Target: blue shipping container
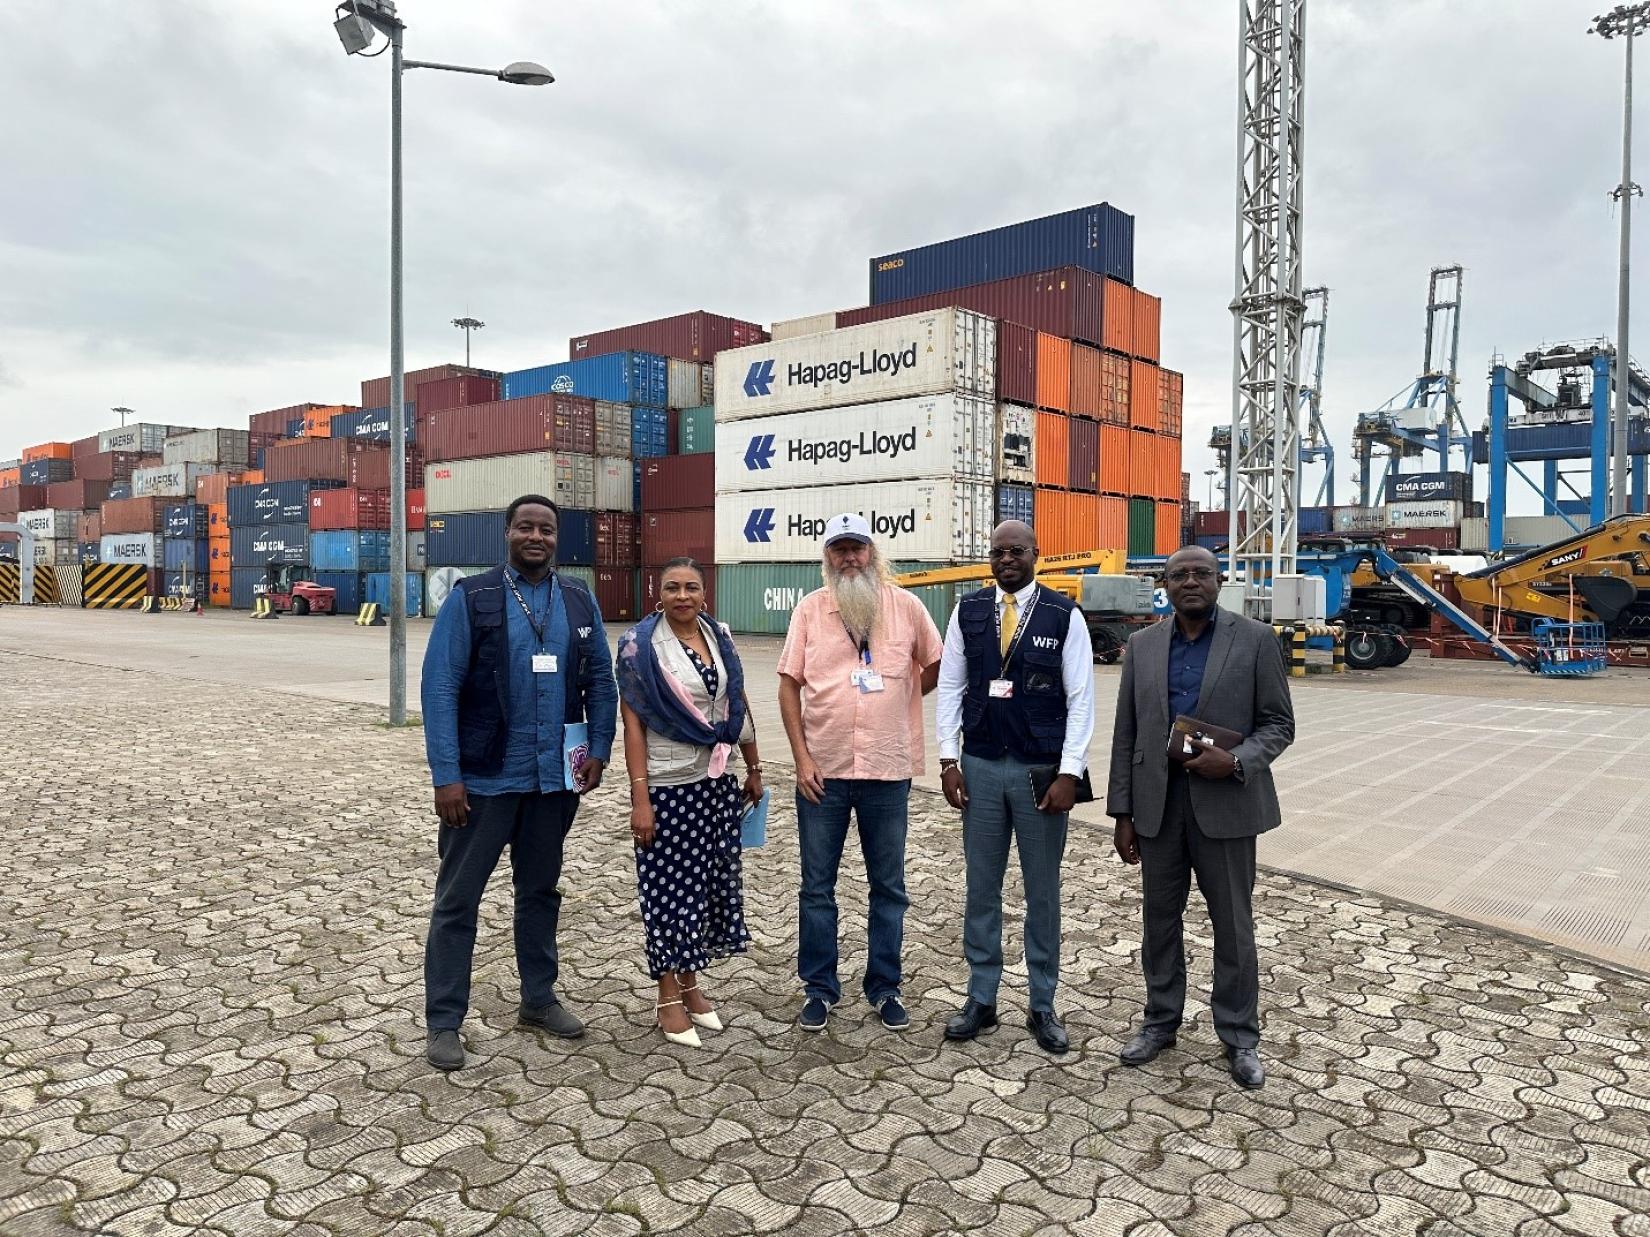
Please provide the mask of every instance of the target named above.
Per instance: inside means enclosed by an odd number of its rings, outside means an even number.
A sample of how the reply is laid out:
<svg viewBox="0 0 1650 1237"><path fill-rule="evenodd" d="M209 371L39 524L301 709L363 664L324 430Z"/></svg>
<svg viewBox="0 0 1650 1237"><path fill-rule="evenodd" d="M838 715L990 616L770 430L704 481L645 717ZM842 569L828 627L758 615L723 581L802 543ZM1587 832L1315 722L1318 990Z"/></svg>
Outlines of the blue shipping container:
<svg viewBox="0 0 1650 1237"><path fill-rule="evenodd" d="M669 413L664 407L639 407L632 407L631 453L633 458L638 459L664 456L669 453Z"/></svg>
<svg viewBox="0 0 1650 1237"><path fill-rule="evenodd" d="M507 552L505 538L505 513L501 511L434 514L426 516L425 533L426 560L429 567L493 565L504 561Z"/></svg>
<svg viewBox="0 0 1650 1237"><path fill-rule="evenodd" d="M204 575L174 570L164 572L163 579L163 595L170 597L185 597L203 601L206 596L208 581Z"/></svg>
<svg viewBox="0 0 1650 1237"><path fill-rule="evenodd" d="M305 420L302 416L288 420L286 424L285 437L289 439L300 438L304 436L304 428Z"/></svg>
<svg viewBox="0 0 1650 1237"><path fill-rule="evenodd" d="M307 523L231 527L231 560L234 568L261 567L271 564L307 564L309 560L309 529Z"/></svg>
<svg viewBox="0 0 1650 1237"><path fill-rule="evenodd" d="M556 557L559 564L570 565L593 566L595 562L595 517L592 512L565 508L561 508Z"/></svg>
<svg viewBox="0 0 1650 1237"><path fill-rule="evenodd" d="M1330 533L1331 523L1331 509L1327 507L1307 507L1298 510L1298 536L1322 536Z"/></svg>
<svg viewBox="0 0 1650 1237"><path fill-rule="evenodd" d="M73 479L74 467L72 460L49 458L31 461L20 466L20 485L43 485Z"/></svg>
<svg viewBox="0 0 1650 1237"><path fill-rule="evenodd" d="M100 542L78 542L78 561L84 565L93 565L98 563L100 559Z"/></svg>
<svg viewBox="0 0 1650 1237"><path fill-rule="evenodd" d="M192 502L166 506L163 513L163 536L169 538L203 538L208 536L208 511L206 505Z"/></svg>
<svg viewBox="0 0 1650 1237"><path fill-rule="evenodd" d="M342 487L341 481L310 481L294 480L252 485L229 486L227 492L227 513L230 527L307 523L309 516L309 499L312 490Z"/></svg>
<svg viewBox="0 0 1650 1237"><path fill-rule="evenodd" d="M389 569L389 532L385 530L337 530L333 531L316 531L311 534L309 564L316 571L357 573Z"/></svg>
<svg viewBox="0 0 1650 1237"><path fill-rule="evenodd" d="M204 575L210 571L210 548L208 540L193 538L167 538L162 539L162 568L169 572L179 572L187 570Z"/></svg>
<svg viewBox="0 0 1650 1237"><path fill-rule="evenodd" d="M347 437L362 438L382 442L390 442L390 408L361 409L332 416L330 423L332 438ZM404 435L407 443L414 443L416 436L415 416L417 405L408 401L404 406Z"/></svg>
<svg viewBox="0 0 1650 1237"><path fill-rule="evenodd" d="M524 396L553 393L574 395L613 402L663 407L668 403L668 361L656 353L624 351L512 372L504 374L502 398L508 400Z"/></svg>
<svg viewBox="0 0 1650 1237"><path fill-rule="evenodd" d="M643 464L639 462L633 462L633 491L632 510L638 513L643 512L642 490Z"/></svg>
<svg viewBox="0 0 1650 1237"><path fill-rule="evenodd" d="M1102 203L873 258L869 262L869 298L872 305L1065 266L1076 266L1132 285L1134 278L1134 217Z"/></svg>
<svg viewBox="0 0 1650 1237"><path fill-rule="evenodd" d="M315 570L313 574L314 583L335 589L335 613L355 616L365 598L362 574L355 572Z"/></svg>
<svg viewBox="0 0 1650 1237"><path fill-rule="evenodd" d="M127 499L132 497L132 489L130 481L123 481L111 483L107 496L109 500Z"/></svg>
<svg viewBox="0 0 1650 1237"><path fill-rule="evenodd" d="M1225 534L1206 534L1196 536L1195 544L1207 549L1218 551L1227 547L1230 538Z"/></svg>
<svg viewBox="0 0 1650 1237"><path fill-rule="evenodd" d="M264 593L267 575L264 567L235 567L231 574L231 605L233 609L251 610L255 597Z"/></svg>
<svg viewBox="0 0 1650 1237"><path fill-rule="evenodd" d="M1034 506L1034 492L1031 486L1001 485L997 490L997 523L1013 520L1031 524L1033 520Z"/></svg>
<svg viewBox="0 0 1650 1237"><path fill-rule="evenodd" d="M365 577L363 602L378 602L387 617L390 604L390 572L371 573ZM423 577L420 573L405 573L406 589L406 613L410 616L422 615L423 609Z"/></svg>

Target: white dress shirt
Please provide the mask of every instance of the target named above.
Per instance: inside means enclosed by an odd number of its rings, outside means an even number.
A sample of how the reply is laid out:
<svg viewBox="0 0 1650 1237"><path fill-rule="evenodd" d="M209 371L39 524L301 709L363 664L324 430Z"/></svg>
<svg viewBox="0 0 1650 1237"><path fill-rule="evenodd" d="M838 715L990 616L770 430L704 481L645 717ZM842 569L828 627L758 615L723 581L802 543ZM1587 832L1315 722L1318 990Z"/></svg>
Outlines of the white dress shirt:
<svg viewBox="0 0 1650 1237"><path fill-rule="evenodd" d="M1094 729L1094 685L1092 644L1081 609L1073 608L1062 654L1062 678L1066 696L1067 718L1059 772L1080 778L1087 764L1087 753ZM948 625L938 682L936 722L942 760L956 758L960 755L963 705L968 677L964 641L954 609ZM1037 586L1035 580L1013 594L1020 623L1026 620L1027 608ZM1000 587L995 590L1000 630L1006 594Z"/></svg>

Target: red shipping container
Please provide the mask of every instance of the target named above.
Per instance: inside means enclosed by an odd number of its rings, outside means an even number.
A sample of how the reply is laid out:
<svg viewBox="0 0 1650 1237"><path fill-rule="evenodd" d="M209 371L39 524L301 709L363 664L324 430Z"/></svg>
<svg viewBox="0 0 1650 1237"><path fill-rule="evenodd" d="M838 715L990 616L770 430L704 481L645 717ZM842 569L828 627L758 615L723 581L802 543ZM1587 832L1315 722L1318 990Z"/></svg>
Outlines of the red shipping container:
<svg viewBox="0 0 1650 1237"><path fill-rule="evenodd" d="M263 472L265 482L292 480L331 480L359 488L385 489L389 487L390 450L388 446L350 438L292 440L266 448Z"/></svg>
<svg viewBox="0 0 1650 1237"><path fill-rule="evenodd" d="M103 528L101 511L87 511L82 513L78 521L77 540L83 543L95 542L101 539Z"/></svg>
<svg viewBox="0 0 1650 1237"><path fill-rule="evenodd" d="M641 588L640 607L643 615L656 610L662 598L660 587L663 568L654 566L641 569ZM700 566L704 576L706 605L708 613L714 616L716 612L716 566L700 561Z"/></svg>
<svg viewBox="0 0 1650 1237"><path fill-rule="evenodd" d="M71 456L77 462L87 456L99 454L99 435L94 434L71 443Z"/></svg>
<svg viewBox="0 0 1650 1237"><path fill-rule="evenodd" d="M420 531L424 529L426 512L425 495L424 488L409 488L406 495L407 503L407 527L409 531Z"/></svg>
<svg viewBox="0 0 1650 1237"><path fill-rule="evenodd" d="M97 507L107 499L111 481L89 480L84 478L52 483L47 486L47 505L52 508L84 511Z"/></svg>
<svg viewBox="0 0 1650 1237"><path fill-rule="evenodd" d="M1074 417L1068 420L1069 489L1095 494L1098 486L1099 423Z"/></svg>
<svg viewBox="0 0 1650 1237"><path fill-rule="evenodd" d="M1053 335L1101 346L1104 309L1104 277L1076 267L1061 268L839 312L837 327L857 325L956 305Z"/></svg>
<svg viewBox="0 0 1650 1237"><path fill-rule="evenodd" d="M438 411L426 420L420 417L420 446L427 463L552 450L554 438L554 408L559 396L535 395L515 399Z"/></svg>
<svg viewBox="0 0 1650 1237"><path fill-rule="evenodd" d="M612 623L616 620L628 623L635 622L639 617L637 572L634 568L598 567L595 571L595 595L604 623Z"/></svg>
<svg viewBox="0 0 1650 1237"><path fill-rule="evenodd" d="M130 452L92 453L75 461L76 477L80 479L113 482L129 481L135 468L146 466L146 461L156 458Z"/></svg>
<svg viewBox="0 0 1650 1237"><path fill-rule="evenodd" d="M1425 547L1442 550L1459 548L1459 530L1450 526L1426 529L1402 529L1386 528L1379 537L1390 547Z"/></svg>
<svg viewBox="0 0 1650 1237"><path fill-rule="evenodd" d="M158 535L163 531L165 507L175 500L163 497L145 497L107 501L101 508L103 534L125 534L154 533Z"/></svg>
<svg viewBox="0 0 1650 1237"><path fill-rule="evenodd" d="M328 406L317 403L308 402L252 414L249 418L249 430L255 433L269 434L279 438L284 438L288 423L294 419L302 417L313 410Z"/></svg>
<svg viewBox="0 0 1650 1237"><path fill-rule="evenodd" d="M470 374L421 382L414 390L415 415L421 421L431 413L454 408L497 402L500 397L500 380L494 376Z"/></svg>
<svg viewBox="0 0 1650 1237"><path fill-rule="evenodd" d="M560 394L548 397L553 401L553 450L594 455L595 443L595 418L594 399Z"/></svg>
<svg viewBox="0 0 1650 1237"><path fill-rule="evenodd" d="M715 507L702 507L697 509L681 509L645 514L642 518L643 557L649 565L658 565L677 557L690 557L703 563L714 559Z"/></svg>
<svg viewBox="0 0 1650 1237"><path fill-rule="evenodd" d="M41 509L47 506L48 485L15 485L0 488L0 515L14 518L20 511ZM8 518L7 522L16 522Z"/></svg>
<svg viewBox="0 0 1650 1237"><path fill-rule="evenodd" d="M701 310L643 323L571 337L569 341L569 358L573 360L627 350L647 351L687 361L709 362L718 351L769 341L769 335L760 325L710 313Z"/></svg>
<svg viewBox="0 0 1650 1237"><path fill-rule="evenodd" d="M634 567L640 565L641 552L639 519L635 514L618 512L597 512L596 517L595 546L595 562L598 567Z"/></svg>
<svg viewBox="0 0 1650 1237"><path fill-rule="evenodd" d="M312 530L380 530L390 528L390 506L388 489L362 489L346 487L312 491L309 500L309 525Z"/></svg>
<svg viewBox="0 0 1650 1237"><path fill-rule="evenodd" d="M715 503L715 454L708 452L694 455L657 457L644 460L642 476L642 503L644 512L701 508Z"/></svg>
<svg viewBox="0 0 1650 1237"><path fill-rule="evenodd" d="M477 375L497 378L498 374L494 371L452 364L447 364L411 371L405 371L403 377L403 400L416 403L415 392L420 385L458 376ZM390 406L391 398L390 376L362 381L360 407L365 408L378 408Z"/></svg>
<svg viewBox="0 0 1650 1237"><path fill-rule="evenodd" d="M1036 364L1037 360L1036 333L1032 328L1015 323L998 320L998 399L1030 407L1036 404Z"/></svg>

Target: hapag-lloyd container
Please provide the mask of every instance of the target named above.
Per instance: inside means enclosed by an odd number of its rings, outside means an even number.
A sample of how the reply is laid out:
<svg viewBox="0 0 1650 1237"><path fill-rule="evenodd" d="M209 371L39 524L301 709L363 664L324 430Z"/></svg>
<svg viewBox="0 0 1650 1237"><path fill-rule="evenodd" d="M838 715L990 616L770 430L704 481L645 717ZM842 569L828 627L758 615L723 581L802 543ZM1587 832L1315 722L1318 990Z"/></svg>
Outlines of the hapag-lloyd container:
<svg viewBox="0 0 1650 1237"><path fill-rule="evenodd" d="M157 567L157 548L161 540L154 532L139 533L105 533L99 543L99 563L138 563L151 567Z"/></svg>
<svg viewBox="0 0 1650 1237"><path fill-rule="evenodd" d="M999 404L998 415L996 477L999 481L1032 484L1036 481L1035 468L1036 464L1035 439L1037 413L1031 408L1009 403Z"/></svg>
<svg viewBox="0 0 1650 1237"><path fill-rule="evenodd" d="M194 498L197 478L217 470L216 465L197 463L175 463L135 469L132 475L132 497Z"/></svg>
<svg viewBox="0 0 1650 1237"><path fill-rule="evenodd" d="M977 560L986 557L995 514L994 490L989 480L945 479L718 494L716 505L716 563L809 561L817 558L830 517L856 511L868 520L883 555L916 561Z"/></svg>
<svg viewBox="0 0 1650 1237"><path fill-rule="evenodd" d="M1426 501L1389 503L1386 507L1386 527L1394 529L1413 529L1458 528L1465 513L1464 503L1453 500Z"/></svg>
<svg viewBox="0 0 1650 1237"><path fill-rule="evenodd" d="M623 351L506 373L503 379L503 395L506 400L537 394L563 394L636 405L665 407L668 393L668 372L666 358L658 354L638 351Z"/></svg>
<svg viewBox="0 0 1650 1237"><path fill-rule="evenodd" d="M709 361L718 351L764 342L768 336L758 324L730 318L700 310L670 317L569 338L569 357L575 359L634 349L688 361Z"/></svg>
<svg viewBox="0 0 1650 1237"><path fill-rule="evenodd" d="M779 413L895 399L954 390L991 399L995 397L996 327L993 319L963 310L941 309L861 326L724 352L716 358L716 420L722 422Z"/></svg>
<svg viewBox="0 0 1650 1237"><path fill-rule="evenodd" d="M717 491L763 490L816 484L823 479L838 484L955 476L989 479L993 473L997 443L996 408L990 399L951 392L845 407L827 417L809 411L750 420L717 433L715 479Z"/></svg>

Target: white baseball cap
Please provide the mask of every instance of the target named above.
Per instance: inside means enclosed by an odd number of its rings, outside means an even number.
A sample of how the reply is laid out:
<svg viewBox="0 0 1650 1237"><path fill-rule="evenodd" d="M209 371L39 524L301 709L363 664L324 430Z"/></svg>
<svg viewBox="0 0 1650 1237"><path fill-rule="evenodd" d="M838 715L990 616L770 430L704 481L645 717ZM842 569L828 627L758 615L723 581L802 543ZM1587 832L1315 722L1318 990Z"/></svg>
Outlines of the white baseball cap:
<svg viewBox="0 0 1650 1237"><path fill-rule="evenodd" d="M839 540L850 539L869 544L872 540L870 525L864 517L855 513L844 513L829 519L824 539L824 546L828 547Z"/></svg>

